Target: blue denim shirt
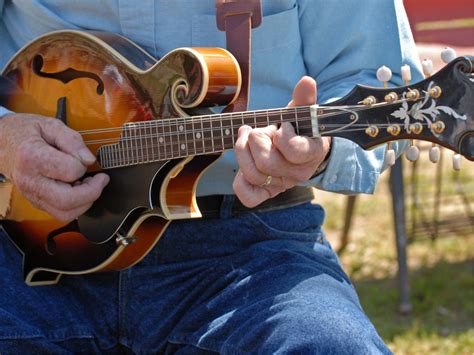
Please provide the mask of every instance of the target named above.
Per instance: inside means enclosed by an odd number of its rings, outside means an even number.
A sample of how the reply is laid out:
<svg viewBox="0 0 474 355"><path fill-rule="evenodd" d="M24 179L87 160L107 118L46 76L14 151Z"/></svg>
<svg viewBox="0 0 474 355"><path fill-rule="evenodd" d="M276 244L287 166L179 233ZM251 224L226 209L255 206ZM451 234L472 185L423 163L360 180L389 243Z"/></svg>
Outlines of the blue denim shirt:
<svg viewBox="0 0 474 355"><path fill-rule="evenodd" d="M260 109L286 106L296 83L304 75L310 75L318 81L318 102L323 103L343 96L358 83L379 86L374 73L382 64L390 67L394 73L393 84L402 84L400 77L400 65L407 64L411 65L413 79L417 81L421 79L416 50L401 0L263 0L263 24L253 31L252 50L252 76L249 109ZM46 32L65 28L109 31L121 34L136 42L154 56L161 57L174 48L189 46L225 46L224 33L217 30L215 23L215 0L142 0L138 2L130 0L83 0L79 1L57 0L0 0L0 67L4 66L14 53L29 41ZM350 141L338 138L333 140L332 152L325 172L306 183L325 190L346 193L357 192L372 193L383 167L385 148L381 147L366 152ZM232 181L238 169L233 150L228 152L204 174L198 187L198 195L232 194ZM400 152L404 144L395 144L394 148ZM0 107L0 116L8 111Z"/></svg>

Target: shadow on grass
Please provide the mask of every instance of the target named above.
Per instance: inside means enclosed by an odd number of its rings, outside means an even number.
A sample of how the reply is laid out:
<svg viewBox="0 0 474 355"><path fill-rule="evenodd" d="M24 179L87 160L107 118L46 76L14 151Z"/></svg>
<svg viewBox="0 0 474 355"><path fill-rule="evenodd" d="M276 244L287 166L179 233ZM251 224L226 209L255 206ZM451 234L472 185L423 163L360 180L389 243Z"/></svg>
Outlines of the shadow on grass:
<svg viewBox="0 0 474 355"><path fill-rule="evenodd" d="M413 307L412 315L402 316L397 312L398 304L398 280L394 278L378 280L352 280L358 292L363 308L376 327L379 333L385 341L392 342L396 337L408 334L423 336L437 335L444 337L467 332L471 332L474 327L474 258L465 262L453 263L442 261L431 267L426 267L410 271L411 300Z"/></svg>

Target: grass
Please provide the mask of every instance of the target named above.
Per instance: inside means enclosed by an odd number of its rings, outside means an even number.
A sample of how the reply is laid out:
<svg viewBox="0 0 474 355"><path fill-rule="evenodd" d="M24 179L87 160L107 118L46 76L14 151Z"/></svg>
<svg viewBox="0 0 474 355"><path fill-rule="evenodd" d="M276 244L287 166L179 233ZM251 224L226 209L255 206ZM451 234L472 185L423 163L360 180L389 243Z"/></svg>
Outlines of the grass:
<svg viewBox="0 0 474 355"><path fill-rule="evenodd" d="M441 229L438 238L433 239L429 230L417 229L416 237L410 240L408 248L408 261L410 272L410 291L413 310L410 315L401 315L398 311L398 296L397 261L391 203L386 174L382 178L375 196L359 196L356 203L356 211L352 224L349 244L340 257L346 271L351 277L358 292L364 309L389 347L397 354L474 354L474 226L473 222L474 200L474 164L464 161L464 170L457 176L467 197L467 207L459 197L450 167L450 162L446 158L443 164L443 184L440 214L440 219L450 220L456 215L464 225L463 234L454 229ZM318 191L317 201L325 206L328 213L326 228L327 233L336 249L343 226L343 212L348 197ZM416 211L419 222L419 209L423 209L431 226L434 204L435 178L436 166L422 160L418 167L419 199ZM406 196L409 203L410 193L410 166L405 162ZM407 202L407 226L411 225L411 211Z"/></svg>

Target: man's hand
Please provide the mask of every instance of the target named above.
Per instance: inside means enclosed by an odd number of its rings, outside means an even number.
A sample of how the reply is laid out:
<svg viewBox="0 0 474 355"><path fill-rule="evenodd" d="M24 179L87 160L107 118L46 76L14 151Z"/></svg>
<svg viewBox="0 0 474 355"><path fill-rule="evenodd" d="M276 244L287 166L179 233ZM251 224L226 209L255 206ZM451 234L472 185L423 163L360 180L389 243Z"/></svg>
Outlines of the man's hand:
<svg viewBox="0 0 474 355"><path fill-rule="evenodd" d="M84 143L80 134L67 127L59 120L31 114L12 114L0 119L0 172L12 180L23 196L29 200L34 206L47 212L58 220L69 221L84 213L100 195L103 189L109 181L109 177L103 173L78 181L85 173L88 165L95 163L95 158Z"/></svg>
<svg viewBox="0 0 474 355"><path fill-rule="evenodd" d="M233 183L234 192L242 203L248 207L254 207L301 182L308 180L316 171L318 167L324 160L330 149L330 138L313 139L296 135L292 125L286 122L278 128L273 125L263 128L252 129L248 126L242 126L239 130L238 138L235 145L235 150L240 169ZM292 101L287 106L291 107L307 105L313 105L316 101L316 83L311 77L303 77L295 87Z"/></svg>

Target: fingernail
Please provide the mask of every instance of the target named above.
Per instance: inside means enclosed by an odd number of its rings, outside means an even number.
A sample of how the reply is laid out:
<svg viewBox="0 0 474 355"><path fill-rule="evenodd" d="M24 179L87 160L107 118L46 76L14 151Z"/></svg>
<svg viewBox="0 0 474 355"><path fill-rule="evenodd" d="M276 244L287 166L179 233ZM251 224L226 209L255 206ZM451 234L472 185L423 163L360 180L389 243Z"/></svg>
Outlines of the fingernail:
<svg viewBox="0 0 474 355"><path fill-rule="evenodd" d="M104 174L103 173L104 179L103 177L102 187L104 187L109 183L110 179L110 177L108 175Z"/></svg>
<svg viewBox="0 0 474 355"><path fill-rule="evenodd" d="M91 153L89 149L85 148L83 148L78 151L78 154L82 162L86 164L92 164L96 160L95 156Z"/></svg>

